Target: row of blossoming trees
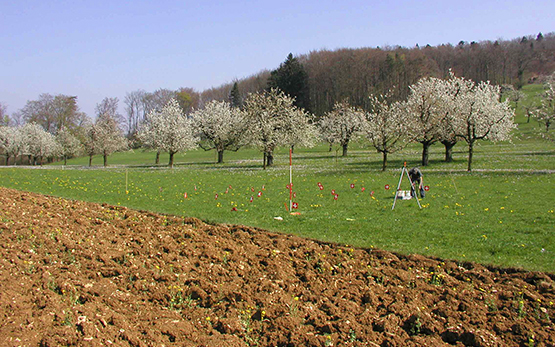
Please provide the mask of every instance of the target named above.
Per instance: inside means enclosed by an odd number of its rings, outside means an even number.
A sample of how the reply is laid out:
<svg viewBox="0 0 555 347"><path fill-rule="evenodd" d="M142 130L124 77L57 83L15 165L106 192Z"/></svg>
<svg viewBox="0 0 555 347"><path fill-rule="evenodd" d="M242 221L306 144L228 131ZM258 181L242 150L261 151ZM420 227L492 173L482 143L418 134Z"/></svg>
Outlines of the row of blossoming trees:
<svg viewBox="0 0 555 347"><path fill-rule="evenodd" d="M383 170L387 168L387 156L404 148L411 142L422 143L422 165L428 165L429 147L438 141L445 146L446 161L452 160L451 151L457 141L465 141L468 147L468 170L471 171L474 145L479 140L499 141L509 139L514 123L514 112L507 101L500 102L500 88L485 82L478 83L451 75L449 79L425 78L410 87L410 93L407 100L392 102L390 95L370 95L369 110L361 110L350 105L347 100L336 104L333 110L316 121L312 115L294 105L295 100L277 89L249 94L241 109L222 101L211 101L203 108L186 115L175 100L170 100L163 108L152 110L140 128L137 138L143 147L169 153L169 167L173 166L175 154L199 146L206 150L215 149L218 154L218 162L223 162L224 150L236 151L243 146L257 147L263 154L263 167L273 165L274 151L279 147L310 146L319 140L340 145L346 157L350 141L364 136L375 149L383 155ZM116 120L107 112L99 115L95 122L84 126L77 135L62 127L54 137L33 122L21 127L0 127L0 147L9 164L9 159L26 154L34 161L49 157L67 158L84 153L89 156L89 166L94 155L102 154L106 166L109 154L128 148L128 144ZM548 129L553 117L553 94L550 99L544 96L542 107L536 116ZM553 83L551 83L546 94L553 93Z"/></svg>
<svg viewBox="0 0 555 347"><path fill-rule="evenodd" d="M15 165L18 156L28 156L29 165L43 164L45 159L62 158L65 164L68 158L84 154L89 155L89 165L91 165L93 156L99 154L103 155L105 166L107 162L107 157L114 152L128 149L128 143L122 132L116 119L106 112L100 115L94 123L88 123L74 132L63 126L54 135L35 122L27 123L21 127L5 126L0 126L0 151L6 158L6 166L12 158Z"/></svg>

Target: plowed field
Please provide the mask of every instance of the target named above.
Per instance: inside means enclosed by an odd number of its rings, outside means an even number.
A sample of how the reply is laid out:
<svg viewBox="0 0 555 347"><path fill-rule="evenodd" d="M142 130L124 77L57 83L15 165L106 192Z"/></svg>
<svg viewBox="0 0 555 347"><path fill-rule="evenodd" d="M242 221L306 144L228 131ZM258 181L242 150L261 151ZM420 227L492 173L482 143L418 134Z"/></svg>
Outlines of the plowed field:
<svg viewBox="0 0 555 347"><path fill-rule="evenodd" d="M354 249L346 245L329 244L237 225L210 225L196 219L162 215L119 207L74 201L0 188L0 344L6 346L107 346L445 346L555 346L555 274L493 268L477 264L430 258L418 255L400 255L376 249Z"/></svg>

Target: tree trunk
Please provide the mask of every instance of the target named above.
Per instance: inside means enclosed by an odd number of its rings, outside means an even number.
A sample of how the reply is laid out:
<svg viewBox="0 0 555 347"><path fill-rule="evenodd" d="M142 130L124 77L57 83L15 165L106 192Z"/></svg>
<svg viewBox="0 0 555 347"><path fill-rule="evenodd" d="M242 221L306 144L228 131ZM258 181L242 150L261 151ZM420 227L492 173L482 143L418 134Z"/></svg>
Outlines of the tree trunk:
<svg viewBox="0 0 555 347"><path fill-rule="evenodd" d="M223 163L223 158L224 150L218 150L218 158L217 163Z"/></svg>
<svg viewBox="0 0 555 347"><path fill-rule="evenodd" d="M472 166L473 150L473 141L470 141L468 145L468 164L467 171L470 172L471 172Z"/></svg>
<svg viewBox="0 0 555 347"><path fill-rule="evenodd" d="M429 152L430 142L422 142L423 147L422 156L422 166L428 166L429 162Z"/></svg>
<svg viewBox="0 0 555 347"><path fill-rule="evenodd" d="M266 170L266 164L267 154L268 153L264 152L263 159L263 169Z"/></svg>
<svg viewBox="0 0 555 347"><path fill-rule="evenodd" d="M89 167L93 166L92 165L92 161L93 155L89 155Z"/></svg>
<svg viewBox="0 0 555 347"><path fill-rule="evenodd" d="M169 167L172 168L173 168L174 158L174 154L176 154L172 151L170 151L169 154Z"/></svg>
<svg viewBox="0 0 555 347"><path fill-rule="evenodd" d="M332 152L332 149L333 145L330 141L329 146L329 152Z"/></svg>
<svg viewBox="0 0 555 347"><path fill-rule="evenodd" d="M268 154L267 152L267 164L268 168L269 166L273 166L273 162L274 158L273 156L273 152L269 152Z"/></svg>
<svg viewBox="0 0 555 347"><path fill-rule="evenodd" d="M9 165L9 161L10 157L9 155L6 155L6 161L5 165L8 166Z"/></svg>
<svg viewBox="0 0 555 347"><path fill-rule="evenodd" d="M65 155L63 156L64 160L64 165L67 165L67 156Z"/></svg>
<svg viewBox="0 0 555 347"><path fill-rule="evenodd" d="M105 152L103 155L103 161L104 167L107 167L107 160L108 156Z"/></svg>
<svg viewBox="0 0 555 347"><path fill-rule="evenodd" d="M155 163L157 165L159 164L160 160L160 150L158 150L156 154Z"/></svg>
<svg viewBox="0 0 555 347"><path fill-rule="evenodd" d="M445 149L445 162L451 162L453 161L452 154L452 150L454 146L456 143L456 141L442 141L441 143L444 145Z"/></svg>
<svg viewBox="0 0 555 347"><path fill-rule="evenodd" d="M348 143L344 143L346 144L343 144L342 149L343 147L343 151L342 156L345 157L347 156L348 148Z"/></svg>
<svg viewBox="0 0 555 347"><path fill-rule="evenodd" d="M382 171L386 171L387 163L387 152L384 151L383 154L383 160L382 167Z"/></svg>

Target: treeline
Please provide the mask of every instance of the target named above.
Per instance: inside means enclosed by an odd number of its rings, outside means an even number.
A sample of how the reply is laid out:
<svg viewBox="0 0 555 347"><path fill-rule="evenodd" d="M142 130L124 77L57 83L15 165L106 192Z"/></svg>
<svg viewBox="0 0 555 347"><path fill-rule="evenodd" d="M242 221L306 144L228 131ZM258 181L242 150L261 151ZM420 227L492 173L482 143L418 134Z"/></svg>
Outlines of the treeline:
<svg viewBox="0 0 555 347"><path fill-rule="evenodd" d="M393 89L396 100L405 100L409 93L409 87L424 77L448 78L450 69L457 75L477 82L486 81L496 85L511 84L517 89L527 83L531 83L555 71L555 33L541 34L534 36L526 36L511 40L469 42L461 41L457 45L445 44L437 46L431 46L407 48L403 47L387 47L328 50L318 50L296 57L306 71L309 100L307 109L318 117L332 110L335 103L347 100L353 105L365 109L369 107L368 94L384 94ZM246 97L250 93L268 88L268 80L271 74L266 70L258 74L236 81L241 96ZM233 82L200 93L200 101L228 100Z"/></svg>

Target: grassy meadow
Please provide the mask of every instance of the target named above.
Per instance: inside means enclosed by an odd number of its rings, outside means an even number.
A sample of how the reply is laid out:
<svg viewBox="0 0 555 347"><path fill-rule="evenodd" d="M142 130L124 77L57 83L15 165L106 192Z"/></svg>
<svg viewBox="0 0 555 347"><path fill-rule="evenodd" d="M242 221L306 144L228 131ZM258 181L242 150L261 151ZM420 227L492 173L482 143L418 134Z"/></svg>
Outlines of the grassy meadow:
<svg viewBox="0 0 555 347"><path fill-rule="evenodd" d="M398 200L395 209L391 209L403 162L407 161L409 167L419 165L421 147L415 144L396 154L391 155L387 172L381 172L381 156L362 141L350 145L348 157L342 157L335 147L330 153L324 144L309 149L297 148L293 158L293 181L299 215L291 215L287 209L289 202L289 165L288 152L282 149L276 153L275 166L262 171L262 154L254 149L243 149L237 152L226 152L223 164L215 165L215 153L198 150L175 156L177 164L174 169L167 168L168 154L161 155L161 165L154 165L155 153L140 150L114 154L108 158L109 168L102 168L102 157L94 157L93 168L87 168L89 158L78 158L68 161L67 167L57 163L42 168L4 167L0 170L0 186L75 199L106 203L171 214L196 217L211 223L245 224L270 230L359 247L375 247L403 253L417 253L445 258L533 270L555 272L555 144L539 138L537 121L527 121L519 105L517 113L518 128L512 142L493 143L481 142L476 149L472 173L466 172L466 143L458 143L454 149L454 163L443 163L443 145L432 145L429 167L423 168L425 185L430 187L420 209L415 200ZM408 189L408 181L405 177L401 189ZM332 188L339 195L336 201L331 193Z"/></svg>

